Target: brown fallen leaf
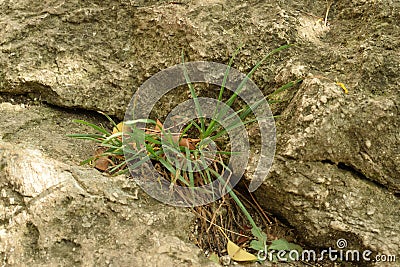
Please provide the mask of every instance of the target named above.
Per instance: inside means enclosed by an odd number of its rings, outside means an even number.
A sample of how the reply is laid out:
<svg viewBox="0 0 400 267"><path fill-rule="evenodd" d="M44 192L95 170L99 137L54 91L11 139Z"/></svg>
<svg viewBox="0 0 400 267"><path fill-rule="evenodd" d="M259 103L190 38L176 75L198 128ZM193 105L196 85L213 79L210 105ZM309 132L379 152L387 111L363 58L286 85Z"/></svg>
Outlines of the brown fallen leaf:
<svg viewBox="0 0 400 267"><path fill-rule="evenodd" d="M95 165L94 167L98 170L103 172L107 171L107 170L109 166L110 162L108 158L109 157L103 156L101 157L100 157L95 161Z"/></svg>
<svg viewBox="0 0 400 267"><path fill-rule="evenodd" d="M194 144L191 142L191 138L182 138L179 140L179 137L180 136L175 136L177 137L172 139L177 139L180 141L179 142L179 146L183 146L189 148L190 150L194 150L195 148ZM175 140L173 141L177 142Z"/></svg>
<svg viewBox="0 0 400 267"><path fill-rule="evenodd" d="M94 167L98 170L104 172L108 169L110 162L108 156L101 156L106 150L106 148L101 147L97 149L96 148L95 154L94 152L96 158L94 164L95 165Z"/></svg>

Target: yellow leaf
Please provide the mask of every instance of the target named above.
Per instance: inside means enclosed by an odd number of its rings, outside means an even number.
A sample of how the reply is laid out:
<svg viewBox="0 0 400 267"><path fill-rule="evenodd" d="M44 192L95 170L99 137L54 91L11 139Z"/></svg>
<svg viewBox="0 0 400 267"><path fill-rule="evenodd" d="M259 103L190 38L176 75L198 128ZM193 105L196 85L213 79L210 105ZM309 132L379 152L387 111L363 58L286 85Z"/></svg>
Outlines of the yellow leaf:
<svg viewBox="0 0 400 267"><path fill-rule="evenodd" d="M242 262L249 261L257 261L258 259L256 256L248 252L241 248L230 240L228 240L227 249L229 256L235 261L244 261Z"/></svg>
<svg viewBox="0 0 400 267"><path fill-rule="evenodd" d="M155 131L161 132L163 128L163 125L160 120L157 119L156 122L156 124L154 128Z"/></svg>
<svg viewBox="0 0 400 267"><path fill-rule="evenodd" d="M121 122L117 124L116 127L113 128L112 134L116 134L116 133L124 131L123 130L124 124L125 123Z"/></svg>
<svg viewBox="0 0 400 267"><path fill-rule="evenodd" d="M336 84L342 88L347 95L348 91L348 90L344 84L340 82L336 82Z"/></svg>

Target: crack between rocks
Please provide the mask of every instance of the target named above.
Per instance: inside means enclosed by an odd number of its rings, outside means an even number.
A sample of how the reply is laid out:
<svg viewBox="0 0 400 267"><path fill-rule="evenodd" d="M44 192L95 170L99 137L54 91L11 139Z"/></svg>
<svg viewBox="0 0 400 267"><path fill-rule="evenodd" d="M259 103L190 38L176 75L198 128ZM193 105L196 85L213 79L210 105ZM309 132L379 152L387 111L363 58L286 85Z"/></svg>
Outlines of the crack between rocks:
<svg viewBox="0 0 400 267"><path fill-rule="evenodd" d="M55 191L61 188L69 180L64 180L59 183L49 187L44 190L36 196L35 197L27 196L21 194L21 196L26 197L31 197L32 199L25 203L25 205L17 209L11 214L10 219L12 219L23 211L26 210L29 214L30 207L37 202L43 198L49 195Z"/></svg>
<svg viewBox="0 0 400 267"><path fill-rule="evenodd" d="M71 170L66 170L67 172L71 174L73 179L75 183L75 186L79 189L83 191L88 194L88 195L93 196L93 195L89 193L88 187L78 179L76 174L75 171Z"/></svg>
<svg viewBox="0 0 400 267"><path fill-rule="evenodd" d="M384 185L376 181L371 179L359 170L352 166L343 162L339 162L337 163L329 159L322 159L324 160L308 161L304 161L304 163L308 163L306 162L312 163L316 163L318 162L335 166L340 170L344 171L349 172L359 179L373 184L382 190L392 193L395 197L400 198L400 192L397 192L393 191ZM298 158L278 155L274 157L283 161L294 160L299 160Z"/></svg>
<svg viewBox="0 0 400 267"><path fill-rule="evenodd" d="M329 159L324 159L326 160L316 161L326 164L328 164L336 166L338 169L349 172L361 180L366 181L370 183L372 183L379 188L385 191L390 192L390 189L388 188L384 185L376 181L371 179L359 170L352 166L343 162L340 162L336 163L332 161Z"/></svg>

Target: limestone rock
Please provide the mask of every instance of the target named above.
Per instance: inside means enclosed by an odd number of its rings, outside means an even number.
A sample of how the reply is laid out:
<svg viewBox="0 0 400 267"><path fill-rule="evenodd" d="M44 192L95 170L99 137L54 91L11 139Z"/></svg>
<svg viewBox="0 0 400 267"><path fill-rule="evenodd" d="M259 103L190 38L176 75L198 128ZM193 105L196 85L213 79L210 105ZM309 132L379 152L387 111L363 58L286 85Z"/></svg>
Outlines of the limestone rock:
<svg viewBox="0 0 400 267"><path fill-rule="evenodd" d="M0 146L0 187L1 197L0 252L2 256L1 264L7 266L92 266L96 265L107 266L215 266L203 257L201 251L188 240L193 215L189 212L158 203L139 192L139 188L124 176L114 177L107 177L94 170L68 165L42 155L40 151L28 149L2 142Z"/></svg>
<svg viewBox="0 0 400 267"><path fill-rule="evenodd" d="M223 0L179 1L80 1L70 2L55 0L50 2L18 1L1 1L0 36L0 91L8 98L23 94L38 102L45 102L58 106L83 109L73 114L69 111L3 104L0 109L5 120L0 123L1 138L6 141L43 152L48 157L64 161L73 161L87 153L87 149L54 142L63 138L60 133L80 132L70 121L70 117L87 116L86 110L99 110L122 118L129 100L137 88L156 72L179 63L182 48L190 61L202 60L226 63L233 52L241 43L246 44L233 65L245 73L268 51L285 43L297 43L294 47L276 56L256 72L253 79L266 95L289 80L304 78L303 84L296 90L286 92L282 103L272 109L282 115L277 122L278 140L275 163L263 186L256 193L263 207L279 216L302 233L308 245L321 247L334 246L337 238L346 237L352 247L390 254L398 253L400 244L399 156L400 146L399 126L400 46L400 6L398 1L373 1L355 0L333 1L227 1ZM125 199L120 213L114 214L110 202L114 195L101 186L92 192L86 190L73 171L60 171L54 180L45 179L33 184L34 178L22 179L11 166L32 167L37 174L41 172L31 164L42 157L35 153L32 163L10 163L9 157L3 170L14 183L3 183L4 193L21 210L11 226L0 233L21 241L13 260L24 259L43 264L46 252L54 256L68 247L90 258L90 262L106 258L108 246L114 252L122 247L141 263L141 253L131 244L117 245L105 230L114 225L120 230L112 232L118 237L127 235L128 229L118 223L128 214L132 199ZM40 199L42 189L62 181L73 191L45 195L52 201L42 209L36 201L31 203L32 211L26 208L26 198ZM65 237L58 232L67 213L72 214ZM58 215L42 217L48 221L41 220L34 212L49 212L60 209ZM131 218L129 231L140 226L139 219ZM161 231L156 238L150 234L145 237L164 240L170 237ZM2 221L7 222L14 209L9 207ZM107 238L87 241L89 233ZM51 166L43 165L48 176L55 175ZM116 257L108 260L122 264L126 258ZM60 121L57 114L66 114L69 120ZM343 83L349 91L346 95L337 82ZM47 128L55 122L62 131ZM252 152L251 162L256 161L257 147ZM87 231L80 227L82 223L89 225ZM46 241L47 222L50 230ZM109 183L104 177L97 181ZM178 240L172 249L180 247ZM72 261L80 258L71 254ZM181 98L175 97L171 106ZM91 222L102 227L91 227ZM12 227L20 221L21 227ZM154 243L147 246L155 250ZM169 250L161 245L161 251ZM75 210L83 212L76 216Z"/></svg>

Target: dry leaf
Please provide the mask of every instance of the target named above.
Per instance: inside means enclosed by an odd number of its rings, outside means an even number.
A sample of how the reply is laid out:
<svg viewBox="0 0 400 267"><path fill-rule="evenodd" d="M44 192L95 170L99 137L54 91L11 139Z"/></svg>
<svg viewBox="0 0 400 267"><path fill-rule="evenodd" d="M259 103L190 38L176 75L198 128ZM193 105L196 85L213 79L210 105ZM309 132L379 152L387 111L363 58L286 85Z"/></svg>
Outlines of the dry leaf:
<svg viewBox="0 0 400 267"><path fill-rule="evenodd" d="M124 123L122 122L121 122L117 124L116 127L113 128L112 134L115 134L119 132L122 132L124 127Z"/></svg>
<svg viewBox="0 0 400 267"><path fill-rule="evenodd" d="M103 172L107 170L110 162L108 158L109 157L103 156L101 157L99 157L95 162L95 168L98 170Z"/></svg>
<svg viewBox="0 0 400 267"><path fill-rule="evenodd" d="M192 143L190 138L181 138L179 141L179 146L183 146L189 148L191 150L195 150L195 146Z"/></svg>
<svg viewBox="0 0 400 267"><path fill-rule="evenodd" d="M228 240L227 249L229 256L235 261L239 261L243 262L250 261L257 261L258 259L256 256L248 252L241 248L230 240Z"/></svg>
<svg viewBox="0 0 400 267"><path fill-rule="evenodd" d="M97 148L94 154L94 155L96 159L94 161L94 167L98 170L104 172L107 170L110 163L108 156L101 156L107 149L108 148L100 147L98 148Z"/></svg>
<svg viewBox="0 0 400 267"><path fill-rule="evenodd" d="M163 125L160 120L157 119L156 122L156 124L154 128L155 131L161 132L163 128Z"/></svg>

